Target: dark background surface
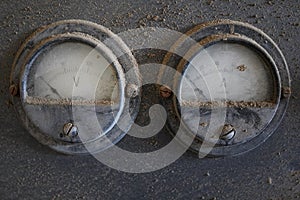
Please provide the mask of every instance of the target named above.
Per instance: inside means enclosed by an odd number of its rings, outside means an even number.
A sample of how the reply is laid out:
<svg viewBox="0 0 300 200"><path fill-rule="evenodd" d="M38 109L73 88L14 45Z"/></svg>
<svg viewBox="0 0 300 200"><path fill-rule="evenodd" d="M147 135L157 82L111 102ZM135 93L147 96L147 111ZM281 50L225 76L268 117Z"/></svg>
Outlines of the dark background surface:
<svg viewBox="0 0 300 200"><path fill-rule="evenodd" d="M0 5L0 28L1 32L0 45L0 60L1 64L0 73L0 105L1 109L0 118L0 199L117 199L139 199L145 197L151 199L161 198L166 199L300 199L300 138L299 134L300 124L300 85L299 48L300 44L299 30L300 2L296 0L288 1L264 1L246 2L229 0L217 1L180 0L174 1L88 1L13 1L1 0ZM8 89L9 85L9 77L14 55L24 39L37 28L43 25L60 20L73 18L89 20L104 25L116 33L142 26L158 26L184 32L196 24L214 19L227 18L250 23L259 28L272 37L284 53L290 68L293 93L287 113L283 121L272 137L267 140L263 145L248 153L236 157L212 159L198 159L192 152L187 152L178 161L163 169L155 172L143 174L131 174L117 171L102 164L91 156L67 156L59 154L40 144L24 129L9 101ZM145 140L131 142L126 138L121 142L120 146L136 145L146 148L161 144L169 135L164 129L157 137L152 138L152 142ZM146 123L147 116L141 115L138 120L141 124ZM158 21L146 16L159 16ZM149 96L150 101L153 96Z"/></svg>

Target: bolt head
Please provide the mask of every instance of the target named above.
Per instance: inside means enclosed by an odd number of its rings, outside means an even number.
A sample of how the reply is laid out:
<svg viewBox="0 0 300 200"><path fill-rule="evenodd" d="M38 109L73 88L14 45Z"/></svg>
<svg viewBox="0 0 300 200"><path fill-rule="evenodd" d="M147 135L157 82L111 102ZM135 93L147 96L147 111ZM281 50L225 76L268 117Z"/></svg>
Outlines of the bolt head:
<svg viewBox="0 0 300 200"><path fill-rule="evenodd" d="M222 132L220 136L220 139L227 141L232 140L234 137L236 133L236 131L232 125L228 124L224 125L224 126L222 130Z"/></svg>
<svg viewBox="0 0 300 200"><path fill-rule="evenodd" d="M9 87L9 92L12 96L16 96L18 93L18 89L17 85L14 84Z"/></svg>
<svg viewBox="0 0 300 200"><path fill-rule="evenodd" d="M72 123L66 123L63 128L63 135L72 137L76 137L78 134L78 127Z"/></svg>
<svg viewBox="0 0 300 200"><path fill-rule="evenodd" d="M170 88L166 86L161 86L160 89L160 96L164 98L169 98L172 94L172 92Z"/></svg>

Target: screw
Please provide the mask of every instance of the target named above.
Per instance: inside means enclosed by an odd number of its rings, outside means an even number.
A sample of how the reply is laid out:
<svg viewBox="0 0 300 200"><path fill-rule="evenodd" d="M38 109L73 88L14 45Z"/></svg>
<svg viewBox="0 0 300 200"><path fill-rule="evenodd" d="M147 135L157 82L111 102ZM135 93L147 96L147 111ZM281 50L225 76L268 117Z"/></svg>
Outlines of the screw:
<svg viewBox="0 0 300 200"><path fill-rule="evenodd" d="M9 88L9 92L12 96L16 96L18 93L18 87L14 84L12 84Z"/></svg>
<svg viewBox="0 0 300 200"><path fill-rule="evenodd" d="M166 86L161 86L160 89L160 93L161 97L165 98L169 98L172 94L172 92L170 88Z"/></svg>
<svg viewBox="0 0 300 200"><path fill-rule="evenodd" d="M227 141L232 140L234 137L236 133L236 131L232 125L228 124L224 125L222 132L220 136L220 139Z"/></svg>
<svg viewBox="0 0 300 200"><path fill-rule="evenodd" d="M292 92L290 87L283 87L282 90L282 95L284 98L288 98L291 94Z"/></svg>
<svg viewBox="0 0 300 200"><path fill-rule="evenodd" d="M133 84L128 84L126 87L126 95L129 99L130 97L133 98L135 97L138 96L138 89L139 87L137 85Z"/></svg>
<svg viewBox="0 0 300 200"><path fill-rule="evenodd" d="M76 137L78 134L78 127L72 123L66 123L63 128L63 136L65 136Z"/></svg>

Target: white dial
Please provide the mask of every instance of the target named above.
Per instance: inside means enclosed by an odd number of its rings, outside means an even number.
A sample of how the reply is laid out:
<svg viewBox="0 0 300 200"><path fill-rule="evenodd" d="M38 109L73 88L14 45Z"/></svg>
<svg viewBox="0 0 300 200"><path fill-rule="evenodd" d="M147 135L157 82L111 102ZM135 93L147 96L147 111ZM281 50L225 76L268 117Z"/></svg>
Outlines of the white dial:
<svg viewBox="0 0 300 200"><path fill-rule="evenodd" d="M243 45L235 43L231 43L219 42L208 47L198 53L191 61L185 73L186 79L183 80L180 87L181 94L180 98L184 101L200 101L205 102L213 100L218 101L270 101L273 96L273 78L264 60L254 51Z"/></svg>
<svg viewBox="0 0 300 200"><path fill-rule="evenodd" d="M67 42L59 44L44 52L37 58L33 64L36 71L34 75L34 90L33 94L29 94L29 96L51 99L78 99L104 101L118 101L119 98L118 89L117 73L107 60L97 51L90 46L82 43ZM76 94L74 94L74 90L76 90Z"/></svg>

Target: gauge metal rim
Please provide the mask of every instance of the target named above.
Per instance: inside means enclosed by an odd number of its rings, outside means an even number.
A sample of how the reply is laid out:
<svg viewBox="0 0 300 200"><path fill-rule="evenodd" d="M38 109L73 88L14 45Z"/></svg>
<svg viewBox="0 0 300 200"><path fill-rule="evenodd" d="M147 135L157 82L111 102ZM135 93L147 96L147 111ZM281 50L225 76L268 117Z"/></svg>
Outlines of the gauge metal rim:
<svg viewBox="0 0 300 200"><path fill-rule="evenodd" d="M30 134L41 143L59 152L66 154L79 155L84 154L97 153L102 151L117 143L124 137L136 118L139 109L141 89L141 78L138 69L138 65L130 50L122 40L115 34L105 27L102 26L95 23L83 20L62 20L40 28L28 37L19 49L16 55L12 66L12 70L9 84L18 86L19 95L11 97L16 111L17 111L19 117ZM70 40L75 40L91 46L96 46L101 43L114 54L117 58L117 62L121 65L122 69L117 69L114 67L118 74L123 73L124 79L122 84L121 93L122 97L124 100L124 106L119 120L126 116L126 110L130 112L131 120L126 128L122 127L122 129L118 127L117 123L102 137L83 143L76 143L64 142L53 138L40 131L37 126L31 123L23 107L22 90L24 86L21 78L31 66L27 65L34 55L51 43L63 42ZM131 84L137 86L136 96L132 97L126 97L125 92L126 86ZM105 56L109 56L107 52L103 52ZM103 43L104 40L109 40L109 42ZM127 73L129 70L135 73Z"/></svg>
<svg viewBox="0 0 300 200"><path fill-rule="evenodd" d="M183 44L187 37L191 37L204 47L210 45L214 42L224 41L232 39L244 43L248 43L256 47L269 60L276 75L275 80L278 87L276 89L278 94L276 100L277 108L273 117L261 132L255 137L245 143L241 143L233 145L215 146L207 155L207 152L200 152L202 141L196 138L190 147L190 150L204 156L211 157L232 156L242 154L254 149L267 140L272 135L279 125L286 111L291 93L283 94L285 90L290 91L291 85L289 70L285 59L280 49L272 39L261 30L249 24L225 19L226 20L217 20L197 25L186 33L183 37L178 39L171 48L174 49L178 48ZM178 130L179 124L182 123L178 114L178 108L176 95L173 95L173 97L168 99L162 98L161 101L168 111L167 128L172 136L176 135L176 130ZM184 73L184 64L188 60L181 58L176 68L181 74ZM163 61L163 65L167 65L174 62L171 52L168 52ZM175 74L173 86L173 91L178 92L176 87L179 83ZM159 78L159 82L164 79L164 72L162 71ZM189 137L196 137L191 135L187 133ZM183 141L178 141L185 145Z"/></svg>

